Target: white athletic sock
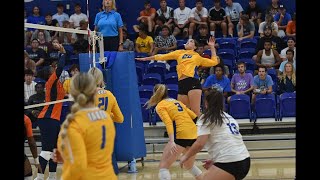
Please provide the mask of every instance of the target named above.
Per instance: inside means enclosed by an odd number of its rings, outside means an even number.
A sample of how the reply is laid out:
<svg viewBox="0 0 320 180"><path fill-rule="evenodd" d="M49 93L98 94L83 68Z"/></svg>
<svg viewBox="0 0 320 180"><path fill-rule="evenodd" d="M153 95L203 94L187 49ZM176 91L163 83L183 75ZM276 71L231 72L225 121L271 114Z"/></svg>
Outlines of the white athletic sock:
<svg viewBox="0 0 320 180"><path fill-rule="evenodd" d="M215 35L215 31L210 31L210 35L214 37Z"/></svg>
<svg viewBox="0 0 320 180"><path fill-rule="evenodd" d="M171 176L169 170L165 168L161 168L159 171L159 176L158 176L160 180L171 180Z"/></svg>
<svg viewBox="0 0 320 180"><path fill-rule="evenodd" d="M55 180L56 178L56 172L49 172L49 176L48 176L47 180Z"/></svg>
<svg viewBox="0 0 320 180"><path fill-rule="evenodd" d="M192 165L194 166L190 169L188 171L195 177L199 176L202 172L196 165Z"/></svg>
<svg viewBox="0 0 320 180"><path fill-rule="evenodd" d="M24 177L24 180L32 180L33 177L31 176L26 176L28 177Z"/></svg>
<svg viewBox="0 0 320 180"><path fill-rule="evenodd" d="M37 173L37 178L36 176L35 180L44 180L44 175L45 174Z"/></svg>

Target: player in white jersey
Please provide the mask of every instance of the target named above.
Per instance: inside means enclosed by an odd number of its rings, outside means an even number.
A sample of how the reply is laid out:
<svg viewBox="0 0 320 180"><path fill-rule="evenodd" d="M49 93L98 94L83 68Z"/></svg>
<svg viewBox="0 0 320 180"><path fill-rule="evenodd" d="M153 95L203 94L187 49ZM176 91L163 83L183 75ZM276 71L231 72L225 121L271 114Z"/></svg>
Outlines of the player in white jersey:
<svg viewBox="0 0 320 180"><path fill-rule="evenodd" d="M236 120L228 114L223 111L223 94L214 89L210 89L205 95L205 106L206 108L204 113L197 122L198 132L198 137L196 141L185 155L180 158L180 166L191 157L201 150L206 144L210 159L206 161L203 167L209 171L207 171L196 177L196 179L200 179L239 180L244 178L247 174L250 168L250 155L243 141L242 136L239 131L239 126Z"/></svg>

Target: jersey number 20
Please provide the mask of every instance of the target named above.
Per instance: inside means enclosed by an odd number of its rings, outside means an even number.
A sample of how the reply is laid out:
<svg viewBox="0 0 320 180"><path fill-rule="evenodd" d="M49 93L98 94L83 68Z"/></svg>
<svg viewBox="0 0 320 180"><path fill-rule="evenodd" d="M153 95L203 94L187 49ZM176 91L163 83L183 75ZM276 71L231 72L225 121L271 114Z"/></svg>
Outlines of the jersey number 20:
<svg viewBox="0 0 320 180"><path fill-rule="evenodd" d="M103 97L99 98L99 104L98 105L99 109L107 111L105 110L107 110L108 102L108 97Z"/></svg>

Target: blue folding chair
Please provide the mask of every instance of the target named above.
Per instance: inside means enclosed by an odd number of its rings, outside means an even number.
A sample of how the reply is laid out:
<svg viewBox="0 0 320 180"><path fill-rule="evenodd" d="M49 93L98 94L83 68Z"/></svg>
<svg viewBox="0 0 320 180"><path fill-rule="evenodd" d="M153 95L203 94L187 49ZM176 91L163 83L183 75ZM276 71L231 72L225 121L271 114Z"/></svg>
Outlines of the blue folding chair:
<svg viewBox="0 0 320 180"><path fill-rule="evenodd" d="M279 105L280 103L279 112L279 120L282 121L282 118L285 117L295 117L296 115L296 93L284 93L279 96Z"/></svg>
<svg viewBox="0 0 320 180"><path fill-rule="evenodd" d="M270 75L274 83L275 82L276 82L278 78L277 76L277 72L276 69L268 69L267 72L268 75Z"/></svg>
<svg viewBox="0 0 320 180"><path fill-rule="evenodd" d="M238 55L238 59L251 59L255 54L255 49L253 48L243 48L239 50Z"/></svg>
<svg viewBox="0 0 320 180"><path fill-rule="evenodd" d="M153 86L149 85L142 85L138 87L139 93L140 98L143 98L150 99L150 98L153 94Z"/></svg>
<svg viewBox="0 0 320 180"><path fill-rule="evenodd" d="M176 72L172 72L174 73L170 73L166 74L164 80L165 84L178 84L178 77Z"/></svg>
<svg viewBox="0 0 320 180"><path fill-rule="evenodd" d="M163 79L166 73L166 65L163 63L153 62L155 63L148 64L147 67L147 73L155 73L160 74Z"/></svg>
<svg viewBox="0 0 320 180"><path fill-rule="evenodd" d="M169 97L176 99L177 99L178 91L178 85L176 84L167 84L168 92Z"/></svg>
<svg viewBox="0 0 320 180"><path fill-rule="evenodd" d="M268 118L272 117L276 119L274 120L277 121L278 119L276 105L276 96L273 94L258 94L257 93L256 98L254 105L254 119L256 122L257 118Z"/></svg>
<svg viewBox="0 0 320 180"><path fill-rule="evenodd" d="M161 77L161 75L156 73L150 73L143 75L142 82L143 85L151 85L153 86L162 82Z"/></svg>
<svg viewBox="0 0 320 180"><path fill-rule="evenodd" d="M257 42L258 41L254 38L252 39L250 38L245 38L247 39L242 39L244 40L240 41L240 46L239 44L240 49L245 48L256 48Z"/></svg>
<svg viewBox="0 0 320 180"><path fill-rule="evenodd" d="M140 98L141 111L142 113L143 122L150 122L150 117L151 119L150 113L150 109L146 109L147 106L145 105L146 103L149 99L145 98Z"/></svg>
<svg viewBox="0 0 320 180"><path fill-rule="evenodd" d="M237 119L240 119L249 118L251 122L252 120L252 116L250 100L250 96L249 96L245 94L236 94L231 96L230 101L229 108L229 112L231 116Z"/></svg>
<svg viewBox="0 0 320 180"><path fill-rule="evenodd" d="M135 52L135 56L136 58L143 57L147 57L149 55L147 53L143 53Z"/></svg>
<svg viewBox="0 0 320 180"><path fill-rule="evenodd" d="M223 38L218 41L217 42L219 45L219 49L236 49L236 40L233 38Z"/></svg>
<svg viewBox="0 0 320 180"><path fill-rule="evenodd" d="M136 71L137 77L138 85L141 85L142 81L142 78L144 74L144 68L140 66L136 66Z"/></svg>

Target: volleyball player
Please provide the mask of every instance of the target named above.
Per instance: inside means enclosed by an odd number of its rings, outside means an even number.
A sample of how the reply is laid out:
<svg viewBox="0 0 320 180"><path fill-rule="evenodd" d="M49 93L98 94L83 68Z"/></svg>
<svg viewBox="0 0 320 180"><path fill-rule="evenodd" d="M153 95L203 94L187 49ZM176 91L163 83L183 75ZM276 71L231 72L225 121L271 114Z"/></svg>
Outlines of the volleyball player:
<svg viewBox="0 0 320 180"><path fill-rule="evenodd" d="M114 172L111 161L111 155L114 147L115 129L113 122L109 115L105 111L101 110L94 104L96 93L96 85L93 75L86 73L80 73L72 77L70 93L74 99L74 103L71 108L71 112L67 117L62 126L58 139L58 150L54 155L54 159L58 161L57 155L61 155L63 162L61 179L66 180L91 179L98 180L116 180L117 178Z"/></svg>
<svg viewBox="0 0 320 180"><path fill-rule="evenodd" d="M177 60L178 87L178 100L180 101L189 107L199 116L201 115L200 106L202 90L199 78L196 72L199 66L205 67L209 67L214 66L220 63L220 61L217 57L215 47L214 48L215 43L215 39L212 37L210 37L208 44L211 50L211 59L205 58L200 56L195 50L197 48L195 40L189 39L185 46L185 50L176 50L167 54L161 54L148 57L140 58L135 58L142 61L155 60Z"/></svg>
<svg viewBox="0 0 320 180"><path fill-rule="evenodd" d="M30 147L31 152L34 159L35 166L40 170L39 161L37 150L37 146L35 140L33 136L32 127L32 123L29 117L25 115L24 116L24 130L25 138L27 138L29 147ZM32 180L32 168L28 158L25 153L24 155L25 158L24 163L24 180Z"/></svg>
<svg viewBox="0 0 320 180"><path fill-rule="evenodd" d="M223 112L224 106L224 99L222 93L214 89L209 89L205 94L205 106L206 108L204 114L199 119L197 123L198 129L198 137L195 143L191 147L180 159L180 165L182 166L184 162L188 162L190 158L193 159L197 152L203 149L204 145L208 148L208 152L211 160L207 160L204 166L208 171L201 174L195 179L200 179L209 180L213 179L226 180L241 180L246 176L250 168L250 155L243 141L242 136L239 131L239 126L236 120L231 116L225 112Z"/></svg>
<svg viewBox="0 0 320 180"><path fill-rule="evenodd" d="M195 123L197 118L196 114L185 106L182 102L176 100L168 97L168 91L167 87L163 84L158 84L154 86L153 95L147 103L149 108L156 105L156 110L159 116L164 123L169 137L169 141L166 145L163 151L159 166L159 180L171 179L170 173L168 169L176 160L181 153L185 153L189 148L196 141L197 135L197 128ZM186 169L195 177L201 174L201 170L193 164L195 156L188 159L190 160L184 162L184 168ZM174 138L174 132L173 121L175 121L176 127L176 133Z"/></svg>
<svg viewBox="0 0 320 180"><path fill-rule="evenodd" d="M38 124L40 129L42 149L40 153L39 160L41 167L41 172L39 169L36 180L44 180L44 174L48 160L49 162L49 175L48 180L56 179L56 173L57 163L53 162L51 158L52 151L56 147L58 135L60 130L60 119L62 108L62 102L58 103L44 106L44 107L38 116ZM65 93L62 83L59 78L63 70L65 63L65 55L66 51L62 45L63 44L55 43L52 45L56 46L56 49L59 49L59 59L58 66L55 68L51 67L45 68L38 72L38 76L46 81L45 88L46 88L45 97L45 101L48 102L60 100L64 99Z"/></svg>

